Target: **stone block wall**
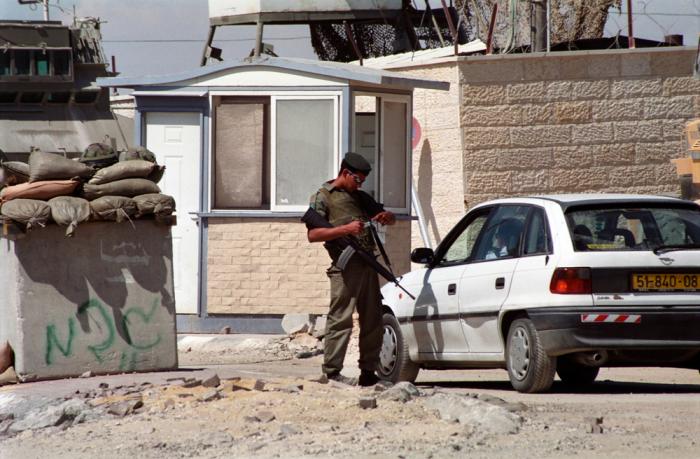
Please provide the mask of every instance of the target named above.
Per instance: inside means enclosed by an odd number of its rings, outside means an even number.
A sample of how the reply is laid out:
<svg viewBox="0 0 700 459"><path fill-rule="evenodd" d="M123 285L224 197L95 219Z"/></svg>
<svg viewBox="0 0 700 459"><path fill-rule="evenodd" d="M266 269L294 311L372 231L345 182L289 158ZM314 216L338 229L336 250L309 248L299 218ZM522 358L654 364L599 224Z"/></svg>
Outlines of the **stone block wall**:
<svg viewBox="0 0 700 459"><path fill-rule="evenodd" d="M468 208L492 198L544 193L603 192L679 194L680 188L671 159L684 156L684 127L686 122L700 115L700 80L693 79L694 47L568 52L564 53L459 57L434 63L421 63L389 70L452 83L449 91L415 90L413 101L414 116L421 125L421 140L413 152L413 178L425 216L432 243L438 243ZM413 224L412 247L423 246L418 226Z"/></svg>
<svg viewBox="0 0 700 459"><path fill-rule="evenodd" d="M275 314L304 313L323 314L327 313L329 297L329 282L325 272L331 262L322 244L307 242L306 227L295 218L211 218L208 224L207 285L207 313L212 314ZM408 271L408 264L410 221L401 220L389 229L387 236L387 251L397 273Z"/></svg>
<svg viewBox="0 0 700 459"><path fill-rule="evenodd" d="M680 47L628 50L615 50L525 55L469 57L458 60L460 91L460 126L463 143L464 207L467 208L491 198L541 193L602 192L676 194L680 192L678 180L670 160L684 155L684 127L686 122L700 115L700 82L692 77L695 50Z"/></svg>

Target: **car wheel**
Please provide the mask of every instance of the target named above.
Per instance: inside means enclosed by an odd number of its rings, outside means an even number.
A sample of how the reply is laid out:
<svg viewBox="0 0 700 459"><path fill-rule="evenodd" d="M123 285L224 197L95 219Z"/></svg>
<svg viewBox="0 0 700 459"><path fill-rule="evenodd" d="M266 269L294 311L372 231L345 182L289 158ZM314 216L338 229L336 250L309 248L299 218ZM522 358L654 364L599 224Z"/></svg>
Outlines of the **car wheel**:
<svg viewBox="0 0 700 459"><path fill-rule="evenodd" d="M383 333L382 346L380 352L380 361L378 374L381 379L396 383L400 381L407 381L411 382L415 381L420 367L409 359L408 346L404 339L397 319L390 313L383 314Z"/></svg>
<svg viewBox="0 0 700 459"><path fill-rule="evenodd" d="M556 372L563 383L569 386L584 386L592 384L595 380L599 372L600 368L598 367L593 367L580 364L567 357L560 357L557 362Z"/></svg>
<svg viewBox="0 0 700 459"><path fill-rule="evenodd" d="M532 322L528 319L517 319L510 326L507 337L506 364L512 386L518 391L528 393L543 392L551 388L556 368L556 358L547 355L541 344L539 336Z"/></svg>

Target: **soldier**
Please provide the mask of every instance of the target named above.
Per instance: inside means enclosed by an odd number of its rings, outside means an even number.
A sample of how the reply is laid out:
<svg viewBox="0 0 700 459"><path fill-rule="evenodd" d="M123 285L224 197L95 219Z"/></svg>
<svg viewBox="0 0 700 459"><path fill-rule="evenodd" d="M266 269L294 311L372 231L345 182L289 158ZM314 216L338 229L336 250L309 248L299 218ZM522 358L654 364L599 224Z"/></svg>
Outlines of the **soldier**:
<svg viewBox="0 0 700 459"><path fill-rule="evenodd" d="M372 168L365 157L348 151L343 160L337 177L325 183L310 199L310 206L330 222L334 228L312 228L307 225L308 231L307 235L310 242L323 242L333 262L327 272L330 281L331 297L324 339L324 362L322 369L329 379L353 385L370 386L379 382L375 372L378 366L382 337L382 323L381 300L377 273L358 256L353 256L342 271L335 266L342 251L331 242L335 239L347 236L355 236L362 247L373 254L376 246L372 233L366 223L371 220L387 225L395 224L395 215L385 209L368 194L359 190ZM359 343L360 357L358 362L361 373L358 381L340 374L352 330L352 315L354 307L358 310L360 329Z"/></svg>

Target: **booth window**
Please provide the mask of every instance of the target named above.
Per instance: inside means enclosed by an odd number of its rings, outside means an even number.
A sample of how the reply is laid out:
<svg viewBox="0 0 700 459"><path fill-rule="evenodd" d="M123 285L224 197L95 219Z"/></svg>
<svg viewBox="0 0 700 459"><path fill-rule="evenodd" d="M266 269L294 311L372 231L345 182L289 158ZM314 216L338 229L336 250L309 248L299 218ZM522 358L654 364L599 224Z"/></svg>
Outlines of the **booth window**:
<svg viewBox="0 0 700 459"><path fill-rule="evenodd" d="M338 136L336 119L337 103L335 97L233 97L215 96L214 101L214 144L212 176L213 210L253 210L298 211L307 208L309 197L332 174Z"/></svg>
<svg viewBox="0 0 700 459"><path fill-rule="evenodd" d="M354 115L352 149L368 160L373 170L362 189L384 204L390 210L402 214L410 212L410 150L409 138L410 134L409 116L410 110L410 96L392 94L357 92L353 96Z"/></svg>
<svg viewBox="0 0 700 459"><path fill-rule="evenodd" d="M276 103L274 163L275 167L274 180L274 208L282 210L301 210L307 208L310 195L320 187L323 182L331 178L337 133L335 123L335 98L319 98L317 99L278 99Z"/></svg>
<svg viewBox="0 0 700 459"><path fill-rule="evenodd" d="M269 98L220 97L215 103L215 144L213 166L213 203L215 209L260 209L269 208L268 176L269 172L269 155L266 138Z"/></svg>

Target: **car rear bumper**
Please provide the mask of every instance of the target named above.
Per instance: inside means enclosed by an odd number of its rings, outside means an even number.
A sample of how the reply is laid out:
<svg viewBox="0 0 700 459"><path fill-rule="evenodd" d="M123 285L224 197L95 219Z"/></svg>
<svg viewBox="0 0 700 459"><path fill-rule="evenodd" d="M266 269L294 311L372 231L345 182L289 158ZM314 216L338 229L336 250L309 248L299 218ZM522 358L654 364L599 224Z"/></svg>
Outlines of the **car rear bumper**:
<svg viewBox="0 0 700 459"><path fill-rule="evenodd" d="M700 305L677 307L652 307L646 306L618 308L595 308L589 307L545 308L529 309L528 314L539 334L543 347L549 355L554 356L575 352L601 350L636 350L645 351L682 349L689 350L700 350Z"/></svg>

